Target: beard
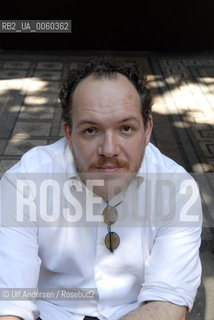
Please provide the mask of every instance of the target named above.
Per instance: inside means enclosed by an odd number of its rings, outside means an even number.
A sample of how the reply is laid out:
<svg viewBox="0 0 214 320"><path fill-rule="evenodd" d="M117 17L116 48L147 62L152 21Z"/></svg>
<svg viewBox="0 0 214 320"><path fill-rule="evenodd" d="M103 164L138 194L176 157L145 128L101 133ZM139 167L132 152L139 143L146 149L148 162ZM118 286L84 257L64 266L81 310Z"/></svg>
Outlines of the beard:
<svg viewBox="0 0 214 320"><path fill-rule="evenodd" d="M101 186L94 186L92 191L96 194L101 197L106 201L108 201L117 194L122 192L126 190L133 179L135 178L138 171L144 158L145 148L143 148L142 152L138 156L134 167L130 172L130 166L128 162L118 158L113 158L109 159L101 155L96 162L90 163L87 168L82 165L77 153L79 153L75 149L71 143L71 149L76 170L78 173L79 177L84 184L87 185L87 180L101 180L104 184ZM103 172L98 172L97 168L107 166L111 166L109 165L114 165L123 169L118 173L106 174Z"/></svg>

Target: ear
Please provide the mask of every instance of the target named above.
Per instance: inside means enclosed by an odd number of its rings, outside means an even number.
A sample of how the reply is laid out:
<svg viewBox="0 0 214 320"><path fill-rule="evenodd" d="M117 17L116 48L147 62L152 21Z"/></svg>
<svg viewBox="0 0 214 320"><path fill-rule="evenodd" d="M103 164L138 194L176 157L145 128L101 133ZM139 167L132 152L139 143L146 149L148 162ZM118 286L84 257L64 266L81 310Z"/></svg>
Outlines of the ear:
<svg viewBox="0 0 214 320"><path fill-rule="evenodd" d="M149 144L152 131L153 126L153 122L152 115L149 115L147 123L145 129L146 147L148 144Z"/></svg>
<svg viewBox="0 0 214 320"><path fill-rule="evenodd" d="M71 132L69 127L67 123L65 122L64 121L62 125L64 132L64 134L66 138L67 142L70 148L71 146Z"/></svg>

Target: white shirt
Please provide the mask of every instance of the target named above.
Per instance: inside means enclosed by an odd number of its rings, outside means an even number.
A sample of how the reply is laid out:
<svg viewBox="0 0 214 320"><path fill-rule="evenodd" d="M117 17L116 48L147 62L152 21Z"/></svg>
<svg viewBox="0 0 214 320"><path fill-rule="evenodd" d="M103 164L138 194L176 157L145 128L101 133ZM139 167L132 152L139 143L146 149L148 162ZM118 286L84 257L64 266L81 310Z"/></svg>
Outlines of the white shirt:
<svg viewBox="0 0 214 320"><path fill-rule="evenodd" d="M75 186L71 187L71 194L81 203L83 215L80 223L62 223L62 202L58 213L55 207L57 222L51 222L47 225L41 225L41 216L31 225L23 223L13 225L14 215L15 189L7 175L17 176L21 173L47 174L49 179L60 173L60 181L75 181L77 175L70 150L64 137L53 144L34 148L25 154L19 162L9 170L2 180L2 200L7 204L2 206L2 225L4 225L5 216L9 227L2 227L0 234L0 288L60 288L97 288L99 298L95 301L73 300L35 301L0 301L0 315L15 315L27 320L36 319L39 315L44 320L82 320L86 314L104 320L117 320L130 311L135 309L144 301L152 300L169 301L178 305L185 305L191 310L200 281L201 271L199 252L202 214L199 194L195 183L189 174L179 165L165 156L151 143L146 147L144 159L137 176L126 191L112 198L109 203L113 206L122 201L117 207L119 218L112 226L112 230L120 236L120 246L112 254L103 243L108 230L102 219L102 213L107 204L103 201L94 205L93 217L102 220L89 224L84 219L88 213L85 199L88 189L82 185L82 192L78 192ZM182 180L189 181L194 188L194 192L189 192ZM162 177L163 188L157 188L157 177ZM52 214L55 205L48 199L47 204ZM174 194L169 192L170 183L175 184ZM174 217L168 220L170 213ZM89 198L94 199L93 193ZM195 223L188 223L189 219Z"/></svg>

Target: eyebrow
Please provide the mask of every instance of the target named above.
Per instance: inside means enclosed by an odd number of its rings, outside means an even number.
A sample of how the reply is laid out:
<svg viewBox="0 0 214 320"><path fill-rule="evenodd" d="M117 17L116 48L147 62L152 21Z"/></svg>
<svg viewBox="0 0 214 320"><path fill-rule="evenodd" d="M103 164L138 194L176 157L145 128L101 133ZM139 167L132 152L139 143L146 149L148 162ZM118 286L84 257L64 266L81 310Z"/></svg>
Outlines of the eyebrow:
<svg viewBox="0 0 214 320"><path fill-rule="evenodd" d="M133 121L139 122L139 119L136 117L135 117L132 116L128 117L118 122L122 122Z"/></svg>
<svg viewBox="0 0 214 320"><path fill-rule="evenodd" d="M136 117L131 116L126 118L125 118L117 122L120 123L124 123L128 121L135 121L139 123L141 121ZM97 122L85 119L81 120L78 124L78 126L86 124L96 125L98 124Z"/></svg>

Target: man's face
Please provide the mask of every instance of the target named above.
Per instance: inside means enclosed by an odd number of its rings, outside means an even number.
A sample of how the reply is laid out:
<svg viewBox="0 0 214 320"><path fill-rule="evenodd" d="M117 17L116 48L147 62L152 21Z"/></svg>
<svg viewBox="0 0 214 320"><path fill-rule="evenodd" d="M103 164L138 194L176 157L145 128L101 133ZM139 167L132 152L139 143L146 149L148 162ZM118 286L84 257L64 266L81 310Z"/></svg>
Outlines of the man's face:
<svg viewBox="0 0 214 320"><path fill-rule="evenodd" d="M120 180L121 185L127 185L132 179L137 172L141 164L146 146L149 142L152 128L152 118L151 115L145 128L140 110L140 98L135 88L125 76L118 74L115 79L95 79L91 76L81 81L74 92L72 108L72 130L70 131L66 123L64 123L64 130L68 143L72 150L76 167L82 180L86 183L87 178L94 179L103 179L105 182L105 187L101 187L95 191L104 198L107 198L106 194L108 189L113 185L113 180ZM116 193L121 190L118 186Z"/></svg>

